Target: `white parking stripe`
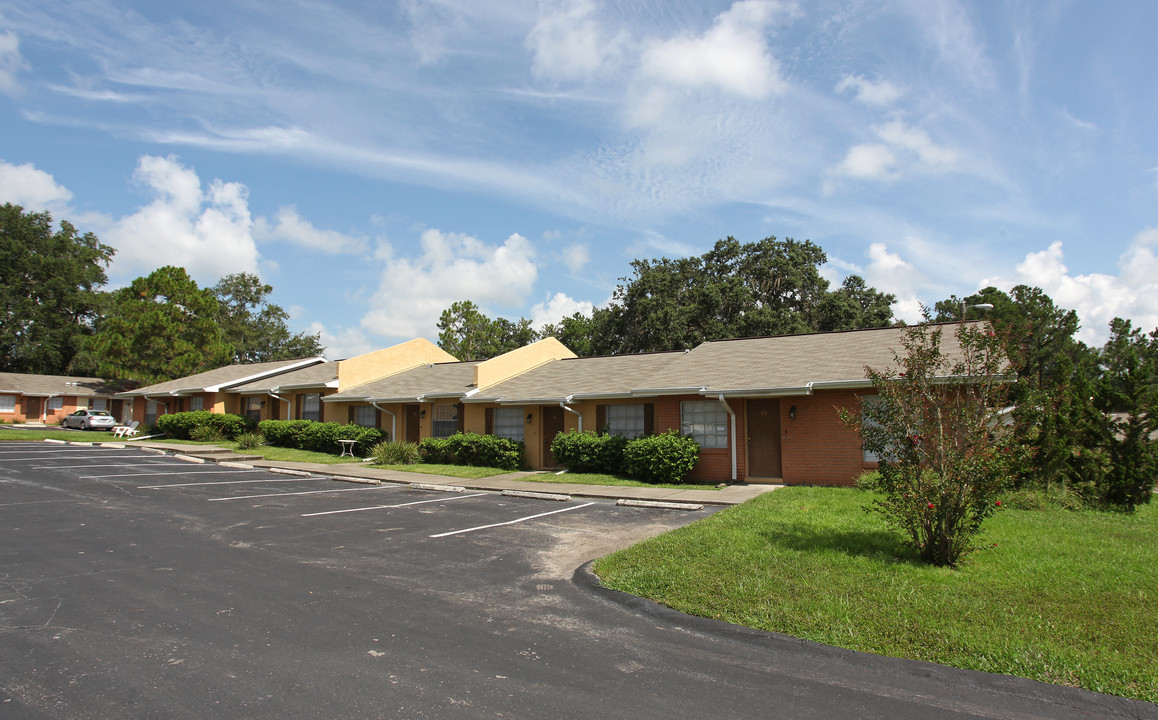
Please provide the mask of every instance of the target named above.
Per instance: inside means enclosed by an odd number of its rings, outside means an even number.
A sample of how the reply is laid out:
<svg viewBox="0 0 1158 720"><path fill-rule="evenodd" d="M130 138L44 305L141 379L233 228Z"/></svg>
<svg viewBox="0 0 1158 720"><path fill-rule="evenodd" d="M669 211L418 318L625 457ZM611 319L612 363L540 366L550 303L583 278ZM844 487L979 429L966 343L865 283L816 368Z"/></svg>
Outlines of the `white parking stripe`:
<svg viewBox="0 0 1158 720"><path fill-rule="evenodd" d="M164 465L164 463L155 461L150 463L108 463L101 465L104 467L156 467ZM75 468L92 468L94 463L87 463L89 464L71 465L43 466L35 466L30 469L37 470L70 469Z"/></svg>
<svg viewBox="0 0 1158 720"><path fill-rule="evenodd" d="M369 510L386 509L396 508L429 503L444 502L476 497L486 495L486 493L479 493L468 495L462 495L454 497L445 497L434 499L410 502L393 505L382 505L339 510L304 514L300 515L303 517L309 517L365 511Z"/></svg>
<svg viewBox="0 0 1158 720"><path fill-rule="evenodd" d="M275 479L247 480L239 481L218 481L172 484L149 486L138 486L138 489L161 489L165 488L219 485L265 483L299 482L323 479L318 477L295 477L297 478ZM206 473L172 473L175 474L208 474Z"/></svg>
<svg viewBox="0 0 1158 720"><path fill-rule="evenodd" d="M254 470L249 471L243 470L190 470L186 471L160 472L130 473L103 475L98 475L76 476L82 479L98 479L128 477L148 477L166 475L207 474L235 474L259 472L264 471Z"/></svg>
<svg viewBox="0 0 1158 720"><path fill-rule="evenodd" d="M208 501L219 501L242 500L258 498L275 497L328 493L332 493L387 489L387 486L364 486L362 487L329 489L325 490L304 491L281 493L273 493L217 498L212 498Z"/></svg>
<svg viewBox="0 0 1158 720"><path fill-rule="evenodd" d="M84 458L88 459L95 458L140 458L141 456L139 451L131 453L119 454L111 453L83 454L88 451L66 451L60 452L48 451L36 452L40 454L67 455L68 459ZM4 454L4 459L9 460L13 459L18 460L44 460L48 458L40 457L18 457L14 458Z"/></svg>
<svg viewBox="0 0 1158 720"><path fill-rule="evenodd" d="M575 510L596 504L594 502L590 502L580 505L560 509L503 522L442 533L428 536L431 538L439 538L481 530L502 526L515 524L542 517Z"/></svg>

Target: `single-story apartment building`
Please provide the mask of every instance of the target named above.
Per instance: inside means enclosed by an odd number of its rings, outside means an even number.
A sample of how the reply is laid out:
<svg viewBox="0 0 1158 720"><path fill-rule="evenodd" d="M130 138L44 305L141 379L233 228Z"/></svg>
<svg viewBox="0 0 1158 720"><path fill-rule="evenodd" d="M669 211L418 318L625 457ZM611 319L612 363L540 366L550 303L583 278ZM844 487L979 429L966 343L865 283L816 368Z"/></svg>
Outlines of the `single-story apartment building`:
<svg viewBox="0 0 1158 720"><path fill-rule="evenodd" d="M59 424L64 416L81 409L105 410L116 416L120 415L123 402L115 397L120 388L99 378L15 373L0 373L0 422Z"/></svg>
<svg viewBox="0 0 1158 720"><path fill-rule="evenodd" d="M686 351L580 358L552 337L487 360L460 362L423 338L331 364L320 358L226 368L116 395L136 402L135 415L150 423L157 413L193 409L196 397L205 410L251 414L254 418L311 419L378 427L392 439L416 442L461 431L491 434L525 442L528 466L538 469L555 468L549 445L558 432L585 429L635 436L672 430L694 437L701 446L700 459L690 478L706 482L744 481L850 485L862 471L876 467L876 459L864 451L859 434L842 423L839 410L856 408L873 387L865 376L866 365L881 370L895 365L894 351L901 351L904 327L710 341ZM942 352L952 355L961 351L951 325L942 336Z"/></svg>

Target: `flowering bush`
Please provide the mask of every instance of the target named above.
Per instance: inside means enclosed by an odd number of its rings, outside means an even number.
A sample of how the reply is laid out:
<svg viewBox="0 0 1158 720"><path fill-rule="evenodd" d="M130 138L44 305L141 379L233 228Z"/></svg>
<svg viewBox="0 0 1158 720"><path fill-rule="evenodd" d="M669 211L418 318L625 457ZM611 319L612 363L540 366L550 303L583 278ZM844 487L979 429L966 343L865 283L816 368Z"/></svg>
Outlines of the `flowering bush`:
<svg viewBox="0 0 1158 720"><path fill-rule="evenodd" d="M865 448L879 456L876 490L882 494L868 509L882 513L891 525L905 535L926 562L954 567L980 530L983 521L1000 507L996 496L1006 488L1013 456L1009 435L1000 424L1000 413L1009 383L1008 368L999 340L983 325L961 323L955 334L954 349L942 351L942 327L924 323L907 329L902 339L903 354L893 352L898 368L890 370L865 370L877 393L877 402L862 402L859 414L842 410L843 421L861 430Z"/></svg>

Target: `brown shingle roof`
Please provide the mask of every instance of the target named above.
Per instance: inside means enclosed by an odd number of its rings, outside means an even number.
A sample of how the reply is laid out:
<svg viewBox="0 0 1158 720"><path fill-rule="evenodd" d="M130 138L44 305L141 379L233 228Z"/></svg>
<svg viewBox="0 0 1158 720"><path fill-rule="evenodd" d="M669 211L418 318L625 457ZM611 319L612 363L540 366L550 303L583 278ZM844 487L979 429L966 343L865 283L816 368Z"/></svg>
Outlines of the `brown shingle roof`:
<svg viewBox="0 0 1158 720"><path fill-rule="evenodd" d="M63 395L89 397L96 396L110 396L118 392L122 386L115 385L98 378L86 377L7 373L0 372L0 394L21 394L35 396Z"/></svg>
<svg viewBox="0 0 1158 720"><path fill-rule="evenodd" d="M279 388L292 389L319 387L331 385L336 387L338 376L338 361L330 361L301 369L271 376L252 382L230 388L229 391L243 394L272 392Z"/></svg>
<svg viewBox="0 0 1158 720"><path fill-rule="evenodd" d="M559 401L569 396L610 397L629 393L632 389L646 385L651 377L684 356L683 352L660 353L563 359L547 363L485 389L471 399L476 401L528 402L533 401Z"/></svg>
<svg viewBox="0 0 1158 720"><path fill-rule="evenodd" d="M161 383L121 393L122 396L129 397L157 394L210 391L222 390L238 384L252 381L305 366L324 363L324 358L309 358L303 359L232 365Z"/></svg>
<svg viewBox="0 0 1158 720"><path fill-rule="evenodd" d="M450 398L462 397L474 387L476 361L424 365L381 378L326 397L327 402L364 400L382 402L414 402L420 396L434 396Z"/></svg>
<svg viewBox="0 0 1158 720"><path fill-rule="evenodd" d="M636 390L697 387L720 392L751 390L755 392L794 391L806 392L811 384L864 384L866 365L881 370L896 365L893 350L901 351L904 328L890 327L867 330L713 341L703 343L653 377ZM941 352L952 355L960 351L953 324L942 331Z"/></svg>

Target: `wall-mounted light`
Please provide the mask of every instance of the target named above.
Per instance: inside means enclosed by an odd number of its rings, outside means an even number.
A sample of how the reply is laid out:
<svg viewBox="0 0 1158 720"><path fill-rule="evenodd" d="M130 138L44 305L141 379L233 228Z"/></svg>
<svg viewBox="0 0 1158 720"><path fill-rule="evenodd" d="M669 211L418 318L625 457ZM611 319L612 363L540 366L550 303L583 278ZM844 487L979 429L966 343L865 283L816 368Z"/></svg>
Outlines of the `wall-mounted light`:
<svg viewBox="0 0 1158 720"><path fill-rule="evenodd" d="M427 410L424 409L420 410L419 417L422 419L424 419L426 415L426 411Z"/></svg>
<svg viewBox="0 0 1158 720"><path fill-rule="evenodd" d="M796 406L794 405L790 407L789 411L788 416L790 419L794 419L796 415Z"/></svg>
<svg viewBox="0 0 1158 720"><path fill-rule="evenodd" d="M526 417L526 423L528 423L528 424L532 422L532 413L528 413Z"/></svg>

